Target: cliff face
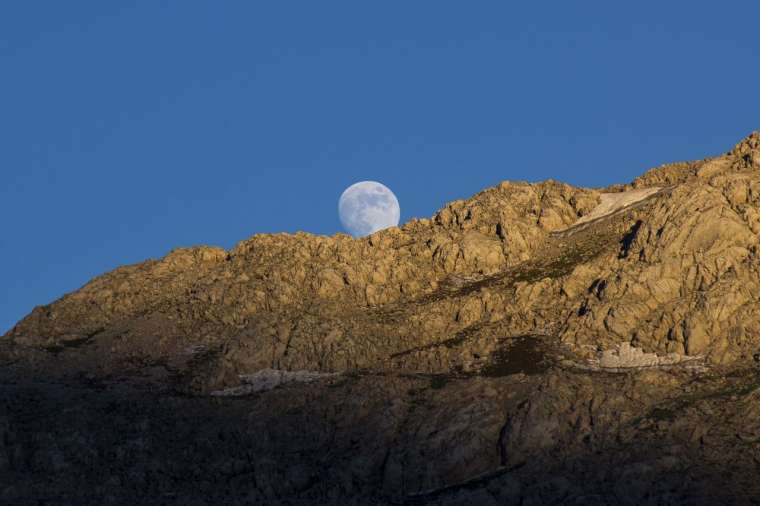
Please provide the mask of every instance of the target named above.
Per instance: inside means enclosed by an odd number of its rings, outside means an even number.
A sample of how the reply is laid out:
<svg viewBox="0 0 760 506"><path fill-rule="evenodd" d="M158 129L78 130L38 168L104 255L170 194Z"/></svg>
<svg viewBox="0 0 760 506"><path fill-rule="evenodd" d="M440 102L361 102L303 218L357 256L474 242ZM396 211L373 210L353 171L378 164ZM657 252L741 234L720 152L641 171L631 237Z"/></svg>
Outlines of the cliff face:
<svg viewBox="0 0 760 506"><path fill-rule="evenodd" d="M723 156L653 168L630 184L592 191L551 181L535 184L506 182L443 208L434 216L358 239L300 234L256 235L229 251L207 247L176 250L160 260L118 268L48 306L38 307L0 340L8 396L0 422L1 470L23 477L5 492L16 499L33 496L41 472L60 476L51 489L84 502L108 496L120 501L250 500L274 503L404 503L439 504L532 501L660 501L742 500L738 489L756 486L751 478L760 464L760 134L756 131ZM63 468L51 471L41 434L54 441L81 437L85 446L126 445L134 458L90 468L79 460L80 446L57 448ZM88 497L65 474L79 467L84 480L119 480ZM46 409L31 428L20 425L28 408L22 395L33 395ZM51 434L52 414L64 398L80 408ZM148 421L138 432L147 443L137 450L128 445L133 416ZM135 409L114 418L101 404L131 402ZM727 465L734 471L728 488L711 477ZM169 470L164 477L143 470L152 459ZM83 427L100 418L110 423L89 433ZM217 425L234 435L214 443ZM192 415L183 419L167 406L173 402ZM144 493L123 483L139 475ZM206 474L189 484L183 473ZM186 433L185 423L197 424L198 434ZM214 480L236 483L222 491Z"/></svg>

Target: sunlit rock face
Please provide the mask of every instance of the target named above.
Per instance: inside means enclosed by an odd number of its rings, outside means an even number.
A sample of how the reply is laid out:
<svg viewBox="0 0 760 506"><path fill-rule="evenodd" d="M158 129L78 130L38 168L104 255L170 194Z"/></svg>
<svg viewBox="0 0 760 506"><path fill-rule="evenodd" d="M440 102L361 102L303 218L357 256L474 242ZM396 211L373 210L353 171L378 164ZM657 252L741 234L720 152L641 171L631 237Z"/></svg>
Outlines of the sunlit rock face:
<svg viewBox="0 0 760 506"><path fill-rule="evenodd" d="M231 250L203 247L175 250L162 259L115 269L52 304L36 308L0 341L0 504L36 504L56 497L73 504L559 504L742 504L759 495L757 475L760 401L760 133L754 133L723 156L659 167L626 184L591 190L551 181L536 183L506 182L445 206L432 217L376 231L366 237L263 234L244 240ZM372 215L361 223L381 223Z"/></svg>

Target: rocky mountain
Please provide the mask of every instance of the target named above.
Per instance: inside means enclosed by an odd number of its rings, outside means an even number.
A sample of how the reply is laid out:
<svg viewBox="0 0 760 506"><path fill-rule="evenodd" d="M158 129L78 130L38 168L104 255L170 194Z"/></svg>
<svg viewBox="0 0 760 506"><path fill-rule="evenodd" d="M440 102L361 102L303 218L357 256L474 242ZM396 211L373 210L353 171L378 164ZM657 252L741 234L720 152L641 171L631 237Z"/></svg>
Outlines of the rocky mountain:
<svg viewBox="0 0 760 506"><path fill-rule="evenodd" d="M254 235L229 251L208 246L174 250L164 258L118 268L49 305L37 307L0 340L0 504L758 504L760 495L760 132L756 131L723 156L653 168L631 183L602 189L579 188L553 181L538 183L505 182L447 206L434 215L358 239L297 234Z"/></svg>

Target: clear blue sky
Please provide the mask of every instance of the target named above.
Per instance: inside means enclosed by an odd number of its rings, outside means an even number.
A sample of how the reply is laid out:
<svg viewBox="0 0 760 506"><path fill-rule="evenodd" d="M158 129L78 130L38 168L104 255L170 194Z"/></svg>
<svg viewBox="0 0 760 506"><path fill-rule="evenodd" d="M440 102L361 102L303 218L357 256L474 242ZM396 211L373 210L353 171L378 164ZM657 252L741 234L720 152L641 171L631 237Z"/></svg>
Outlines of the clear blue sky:
<svg viewBox="0 0 760 506"><path fill-rule="evenodd" d="M254 233L301 230L328 235L339 231L337 200L344 187L361 179L379 180L394 190L402 204L402 220L429 215L445 203L506 179L534 181L551 178L589 187L628 181L651 165L721 153L760 124L760 1L512 2L387 1L104 2L8 0L0 6L0 333L38 304L47 303L117 265L163 256L173 247L206 244L229 247Z"/></svg>

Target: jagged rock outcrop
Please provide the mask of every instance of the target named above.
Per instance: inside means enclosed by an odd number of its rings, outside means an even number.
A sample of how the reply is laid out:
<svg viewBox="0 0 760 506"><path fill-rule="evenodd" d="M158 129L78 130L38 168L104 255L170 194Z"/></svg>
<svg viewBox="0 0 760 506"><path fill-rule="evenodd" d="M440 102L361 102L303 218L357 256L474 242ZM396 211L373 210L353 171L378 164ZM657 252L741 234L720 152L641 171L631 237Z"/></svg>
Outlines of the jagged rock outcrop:
<svg viewBox="0 0 760 506"><path fill-rule="evenodd" d="M435 215L359 239L298 234L257 235L228 250L209 247L178 249L161 259L115 269L53 303L37 308L0 340L5 399L0 406L0 476L0 500L23 505L54 496L75 504L177 503L394 504L611 503L744 503L760 463L760 257L760 134L756 131L723 156L654 168L629 184L590 190L551 181L533 184L505 182L467 199L450 203ZM731 488L715 477L722 468L732 468ZM87 496L84 481L98 481L97 491ZM42 406L32 426L27 424L33 406ZM113 425L92 427L101 418Z"/></svg>

